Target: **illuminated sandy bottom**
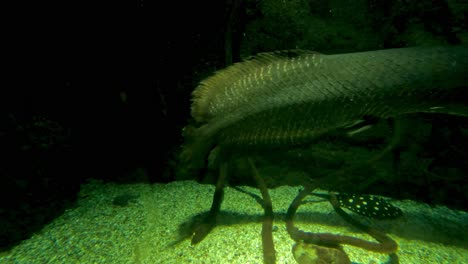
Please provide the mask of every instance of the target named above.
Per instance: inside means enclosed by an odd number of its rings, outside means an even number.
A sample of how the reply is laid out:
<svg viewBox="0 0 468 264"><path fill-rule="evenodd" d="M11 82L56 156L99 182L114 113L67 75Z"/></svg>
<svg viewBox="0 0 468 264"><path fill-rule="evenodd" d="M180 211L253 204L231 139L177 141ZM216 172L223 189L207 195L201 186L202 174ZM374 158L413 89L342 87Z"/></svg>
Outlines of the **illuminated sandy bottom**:
<svg viewBox="0 0 468 264"><path fill-rule="evenodd" d="M243 192L227 187L219 225L199 244L191 247L189 239L180 239L179 230L185 230L193 217L207 211L210 208L214 187L190 181L156 185L143 184L121 185L92 182L82 187L79 201L76 207L67 211L42 230L10 251L0 253L0 263L217 263L263 263L261 239L261 217L264 211L252 195L261 196L257 190L247 187L242 187ZM468 258L468 213L450 210L444 207L433 208L410 201L393 202L404 211L404 218L388 221L368 220L364 217L358 218L386 232L399 243L400 263L464 263ZM300 208L296 217L296 225L303 230L315 232L326 232L350 235L373 240L345 222L336 214L328 203L323 202L304 205ZM285 230L284 215L290 203L298 192L299 187L281 187L270 191L275 213L275 230L273 234L277 255L277 263L295 263L291 250L294 243ZM344 246L353 263L374 264L387 262L387 255L373 253L353 247ZM113 204L114 198L123 195L137 195L137 198L130 199L128 204Z"/></svg>

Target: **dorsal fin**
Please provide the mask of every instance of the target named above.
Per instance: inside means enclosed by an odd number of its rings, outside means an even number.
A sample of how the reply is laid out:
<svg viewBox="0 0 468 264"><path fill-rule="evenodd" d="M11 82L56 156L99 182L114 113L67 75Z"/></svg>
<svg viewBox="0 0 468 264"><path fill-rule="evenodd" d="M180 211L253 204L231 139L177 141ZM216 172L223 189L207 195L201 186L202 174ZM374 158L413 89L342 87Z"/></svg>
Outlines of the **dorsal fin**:
<svg viewBox="0 0 468 264"><path fill-rule="evenodd" d="M285 50L260 53L254 56L249 57L241 62L236 63L224 69L217 71L211 76L201 82L192 93L192 117L199 122L206 122L210 119L209 106L209 102L213 99L215 94L223 87L229 86L234 80L238 80L250 73L262 67L273 64L291 60L295 58L321 53L305 50L296 49L294 50Z"/></svg>

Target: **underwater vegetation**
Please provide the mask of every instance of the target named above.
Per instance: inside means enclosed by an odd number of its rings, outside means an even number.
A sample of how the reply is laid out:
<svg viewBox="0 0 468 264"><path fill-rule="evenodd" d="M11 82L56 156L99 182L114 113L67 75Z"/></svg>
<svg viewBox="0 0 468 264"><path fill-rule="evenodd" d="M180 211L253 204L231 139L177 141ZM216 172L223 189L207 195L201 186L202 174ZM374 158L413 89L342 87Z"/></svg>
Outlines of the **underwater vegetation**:
<svg viewBox="0 0 468 264"><path fill-rule="evenodd" d="M208 166L219 171L216 180L216 187L210 211L194 230L192 240L193 246L205 239L216 223L216 217L220 210L230 161L238 157L246 159L251 171L251 176L262 194L264 213L262 228L262 240L265 263L276 263L272 233L273 207L266 183L257 170L251 157L255 154L287 149L306 144L312 144L327 135L334 134L351 137L380 119L389 119L415 113L438 113L468 116L468 108L463 97L468 67L468 48L464 46L441 46L437 47L417 47L328 55L302 50L295 50L263 53L220 71L202 82L193 93L192 116L197 123L185 129L185 144L180 155L181 165L187 174L196 174ZM381 218L401 216L401 211L382 200L376 200L371 196L349 196L331 193L325 197L343 219L372 236L378 243L350 237L332 234L317 234L300 231L293 224L294 215L303 198L317 188L333 183L355 181L348 174L349 170L368 166L393 150L397 144L397 140L391 140L386 148L364 162L357 164L352 168L345 168L316 179L301 183L305 188L292 203L287 214L287 226L290 236L299 243L294 250L304 249L303 244L308 244L307 248L314 247L324 259L333 257L344 263L350 263L341 247L343 243L390 255L390 263L398 263L396 242L386 235L359 222L347 214L341 207L348 208L360 214ZM296 259L302 263L320 263L325 260L308 261L300 254ZM363 202L355 204L354 199Z"/></svg>

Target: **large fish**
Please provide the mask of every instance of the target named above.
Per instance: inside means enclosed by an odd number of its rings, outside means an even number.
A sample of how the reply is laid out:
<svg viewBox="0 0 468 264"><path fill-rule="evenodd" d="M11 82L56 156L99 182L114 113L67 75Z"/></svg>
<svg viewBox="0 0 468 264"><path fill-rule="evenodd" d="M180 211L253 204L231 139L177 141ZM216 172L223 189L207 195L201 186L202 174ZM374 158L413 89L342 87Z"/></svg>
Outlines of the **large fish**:
<svg viewBox="0 0 468 264"><path fill-rule="evenodd" d="M181 156L190 169L204 167L207 156L216 145L225 150L232 149L242 150L278 146L290 146L310 142L320 136L337 129L353 125L364 117L388 118L410 113L423 112L434 112L468 116L467 92L468 60L468 46L448 46L446 47L418 47L380 50L345 54L327 55L300 50L263 53L220 71L200 83L193 93L192 116L198 123L195 127L187 128L186 141Z"/></svg>

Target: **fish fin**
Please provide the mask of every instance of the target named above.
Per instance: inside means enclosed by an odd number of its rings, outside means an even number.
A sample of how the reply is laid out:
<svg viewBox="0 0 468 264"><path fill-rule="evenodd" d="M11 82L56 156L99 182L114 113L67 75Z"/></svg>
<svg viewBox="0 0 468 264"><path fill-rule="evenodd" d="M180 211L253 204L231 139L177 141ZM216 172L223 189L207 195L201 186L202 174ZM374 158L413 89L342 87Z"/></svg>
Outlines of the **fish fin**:
<svg viewBox="0 0 468 264"><path fill-rule="evenodd" d="M179 170L179 178L183 179L191 177L196 173L206 167L207 158L209 154L214 146L214 142L212 137L210 137L204 133L204 126L197 128L192 126L188 126L183 129L183 134L185 141L179 154L178 159L180 163Z"/></svg>
<svg viewBox="0 0 468 264"><path fill-rule="evenodd" d="M288 61L294 58L311 55L317 55L321 53L305 50L295 49L293 50L286 50L260 53L250 57L240 62L235 63L228 67L215 72L212 76L202 81L195 89L192 93L192 106L191 113L193 118L198 122L208 122L211 118L209 108L209 102L211 101L215 94L220 92L221 87L241 79L246 75L258 70L258 68L274 63L278 63L284 61Z"/></svg>

